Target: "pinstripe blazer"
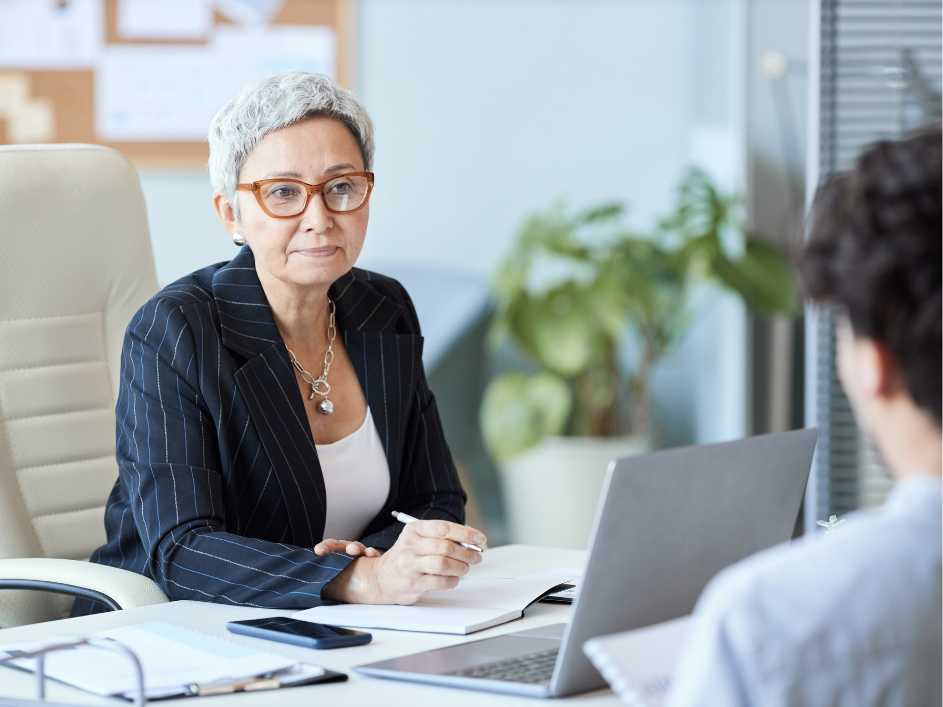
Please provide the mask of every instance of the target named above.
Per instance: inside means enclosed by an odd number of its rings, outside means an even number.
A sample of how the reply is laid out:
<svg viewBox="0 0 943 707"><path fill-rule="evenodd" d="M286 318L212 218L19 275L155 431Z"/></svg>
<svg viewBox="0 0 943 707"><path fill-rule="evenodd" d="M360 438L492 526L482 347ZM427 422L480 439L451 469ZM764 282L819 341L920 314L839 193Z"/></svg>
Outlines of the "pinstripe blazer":
<svg viewBox="0 0 943 707"><path fill-rule="evenodd" d="M304 608L324 603L321 590L354 559L341 552L318 557L311 548L322 540L326 510L323 477L295 375L257 275L252 251L247 246L229 263L207 267L171 284L151 299L130 322L122 350L121 385L116 411L118 478L106 506L107 543L93 554L91 561L141 573L157 582L169 597L271 608ZM418 517L463 522L465 497L444 437L435 401L427 384L421 359L422 339L415 311L405 290L396 280L355 268L331 286L339 330L373 416L387 457L391 480L388 500L360 540L369 546L390 549L403 526L389 516L394 508ZM72 615L92 614L102 606L77 599Z"/></svg>

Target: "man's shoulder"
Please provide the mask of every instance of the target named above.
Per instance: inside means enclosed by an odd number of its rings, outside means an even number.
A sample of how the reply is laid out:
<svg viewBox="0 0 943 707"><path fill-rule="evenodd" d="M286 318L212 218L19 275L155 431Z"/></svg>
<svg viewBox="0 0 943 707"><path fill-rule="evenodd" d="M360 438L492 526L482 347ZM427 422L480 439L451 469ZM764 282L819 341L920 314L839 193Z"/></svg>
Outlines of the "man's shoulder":
<svg viewBox="0 0 943 707"><path fill-rule="evenodd" d="M826 661L862 646L874 646L876 641L890 647L910 642L921 612L925 612L935 591L941 565L941 539L939 529L939 511L912 518L882 509L857 513L830 537L810 536L792 544L773 547L725 570L712 581L699 602L698 613L711 623L722 625L743 651L752 652L754 660L771 665L790 661Z"/></svg>

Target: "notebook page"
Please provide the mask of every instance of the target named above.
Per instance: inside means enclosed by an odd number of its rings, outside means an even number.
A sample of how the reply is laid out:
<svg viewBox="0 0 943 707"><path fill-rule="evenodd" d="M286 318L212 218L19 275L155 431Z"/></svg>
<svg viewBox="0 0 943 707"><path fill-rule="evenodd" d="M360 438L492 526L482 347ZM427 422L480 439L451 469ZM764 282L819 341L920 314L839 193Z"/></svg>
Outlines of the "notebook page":
<svg viewBox="0 0 943 707"><path fill-rule="evenodd" d="M561 583L560 578L548 577L521 577L523 578L488 580L462 580L456 588L448 590L429 592L418 601L415 606L439 606L462 607L491 608L509 610L522 610L545 592Z"/></svg>
<svg viewBox="0 0 943 707"><path fill-rule="evenodd" d="M463 634L518 618L520 614L487 607L412 606L392 605L364 605L343 604L316 607L295 614L294 618L332 625L368 629L386 629L438 633Z"/></svg>
<svg viewBox="0 0 943 707"><path fill-rule="evenodd" d="M560 583L559 578L525 577L516 579L474 580L461 581L455 589L427 593L419 602L411 606L342 604L315 607L294 614L293 618L320 623L358 628L376 628L462 634L499 624L519 617L527 606L547 591Z"/></svg>

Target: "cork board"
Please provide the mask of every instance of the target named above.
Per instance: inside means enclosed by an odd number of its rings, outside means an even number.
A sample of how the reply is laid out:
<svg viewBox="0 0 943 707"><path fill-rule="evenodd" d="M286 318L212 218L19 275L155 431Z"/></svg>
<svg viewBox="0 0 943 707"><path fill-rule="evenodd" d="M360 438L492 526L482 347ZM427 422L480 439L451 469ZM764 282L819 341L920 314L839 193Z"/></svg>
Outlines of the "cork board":
<svg viewBox="0 0 943 707"><path fill-rule="evenodd" d="M53 142L63 143L74 142L101 144L121 151L138 167L203 167L208 159L208 145L204 142L106 142L95 135L94 96L94 75L92 70L16 71L11 72L28 75L31 84L30 97L51 101L55 118L55 135ZM353 86L352 45L352 0L287 0L272 23L287 25L326 25L334 28L337 39L337 79L340 84L349 88ZM205 41L126 40L119 36L116 27L116 0L105 0L105 40L107 44L149 44L200 45ZM5 121L0 118L0 145L9 143ZM223 25L229 21L217 13L214 21Z"/></svg>

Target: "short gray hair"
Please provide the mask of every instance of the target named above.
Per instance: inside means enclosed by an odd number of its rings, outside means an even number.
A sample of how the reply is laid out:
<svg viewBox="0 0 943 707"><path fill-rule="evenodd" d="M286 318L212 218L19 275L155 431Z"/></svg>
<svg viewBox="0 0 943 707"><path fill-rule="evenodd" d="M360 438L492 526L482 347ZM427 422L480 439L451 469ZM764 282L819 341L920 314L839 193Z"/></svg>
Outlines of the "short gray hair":
<svg viewBox="0 0 943 707"><path fill-rule="evenodd" d="M296 70L261 78L247 85L218 112L212 121L208 138L210 151L208 166L212 185L228 199L238 219L239 212L236 197L236 186L241 168L248 156L267 134L312 117L331 117L343 123L357 140L366 172L371 170L374 152L373 125L364 107L349 90L342 88L326 75Z"/></svg>

